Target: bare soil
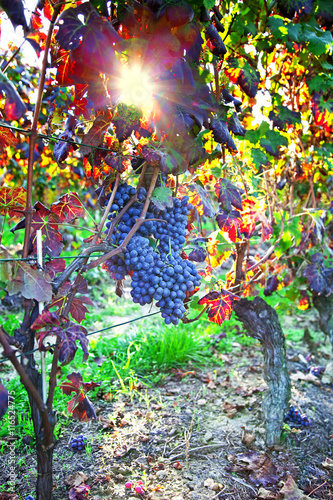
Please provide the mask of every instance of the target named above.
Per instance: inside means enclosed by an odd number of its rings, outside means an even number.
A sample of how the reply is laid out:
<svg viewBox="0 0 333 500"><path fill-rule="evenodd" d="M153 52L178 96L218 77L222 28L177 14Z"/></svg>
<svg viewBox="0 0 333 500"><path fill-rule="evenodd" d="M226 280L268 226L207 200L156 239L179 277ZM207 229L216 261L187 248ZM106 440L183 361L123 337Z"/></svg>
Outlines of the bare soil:
<svg viewBox="0 0 333 500"><path fill-rule="evenodd" d="M86 484L91 486L87 498L91 500L141 498L152 500L257 499L278 500L333 499L333 462L332 458L333 424L332 385L322 383L320 378L308 376L308 371L302 357L308 352L306 346L288 347L289 370L293 381L292 404L310 417L313 424L309 427L294 427L286 431L282 445L267 450L264 441L265 430L262 420L261 403L267 388L262 378L263 369L259 346L246 347L235 344L233 354L215 354L223 358L224 365L208 372L189 367L187 372L176 370L157 388L139 387L134 397L120 395L115 400L107 401L102 396L97 402L98 420L85 424L71 420L69 425L62 427L54 458L54 500L69 499L69 491ZM36 465L34 454L27 455L27 448L17 452L18 498L23 498L34 489ZM70 450L69 439L81 433L88 438L88 449L80 452ZM327 365L331 360L328 354L318 350L310 363ZM0 485L8 482L8 470L5 454L0 463ZM145 495L140 497L133 488L142 480ZM124 487L127 482L132 482L132 488ZM0 493L0 500L10 498Z"/></svg>

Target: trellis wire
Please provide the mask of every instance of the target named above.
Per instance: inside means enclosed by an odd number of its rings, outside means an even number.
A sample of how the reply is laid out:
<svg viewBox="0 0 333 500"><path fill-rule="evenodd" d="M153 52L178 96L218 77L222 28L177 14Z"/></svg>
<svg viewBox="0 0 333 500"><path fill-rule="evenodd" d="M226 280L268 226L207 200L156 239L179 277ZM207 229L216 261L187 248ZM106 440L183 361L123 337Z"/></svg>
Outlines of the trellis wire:
<svg viewBox="0 0 333 500"><path fill-rule="evenodd" d="M95 334L125 325L139 320L142 319L156 315L161 313L157 310L156 312L141 316L118 324L109 326L99 330L87 333L87 337L92 335ZM26 356L40 350L37 348L20 354L17 356ZM10 361L9 358L0 358L0 364L2 364L8 361ZM59 345L60 344L54 344L48 347L50 349Z"/></svg>

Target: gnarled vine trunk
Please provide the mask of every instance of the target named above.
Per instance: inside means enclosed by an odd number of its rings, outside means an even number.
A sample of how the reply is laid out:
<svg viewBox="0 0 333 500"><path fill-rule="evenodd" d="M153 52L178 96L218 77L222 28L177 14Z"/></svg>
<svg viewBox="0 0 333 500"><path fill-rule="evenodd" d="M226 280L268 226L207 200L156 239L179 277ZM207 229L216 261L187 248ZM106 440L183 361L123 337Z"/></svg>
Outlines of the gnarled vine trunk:
<svg viewBox="0 0 333 500"><path fill-rule="evenodd" d="M264 356L264 377L269 389L264 398L263 405L263 409L266 433L266 442L267 446L279 444L285 415L288 408L291 392L291 385L286 363L285 350L285 341L281 326L276 311L261 298L257 297L252 301L246 299L242 299L234 303L234 310L238 319L240 320L247 331L248 335L260 341Z"/></svg>
<svg viewBox="0 0 333 500"><path fill-rule="evenodd" d="M53 445L47 449L46 448L44 442L44 430L40 412L34 400L29 393L29 401L31 409L31 413L36 440L37 466L36 500L52 500L53 482L52 470L53 462L53 455L54 447ZM27 369L28 374L38 391L41 395L41 376L39 372L30 365ZM52 442L54 442L53 433L56 421L55 412L49 412L49 417L53 439Z"/></svg>
<svg viewBox="0 0 333 500"><path fill-rule="evenodd" d="M317 309L319 316L319 322L320 328L324 334L328 336L333 347L333 294L328 296L320 295L313 294L313 306Z"/></svg>

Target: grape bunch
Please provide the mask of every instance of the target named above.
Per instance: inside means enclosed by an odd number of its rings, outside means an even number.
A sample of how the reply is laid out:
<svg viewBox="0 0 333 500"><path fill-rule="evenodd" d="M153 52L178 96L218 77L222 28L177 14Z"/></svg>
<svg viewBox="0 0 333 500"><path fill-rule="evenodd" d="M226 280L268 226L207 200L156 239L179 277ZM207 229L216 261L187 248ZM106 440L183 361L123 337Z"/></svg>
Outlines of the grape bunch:
<svg viewBox="0 0 333 500"><path fill-rule="evenodd" d="M150 304L155 300L157 305L160 309L166 324L178 324L185 312L184 299L200 285L200 279L194 263L181 257L181 253L185 240L187 221L189 210L193 208L188 202L188 196L180 200L174 198L172 206L162 209L151 204L145 218L147 218L129 242L122 256L118 255L111 258L106 264L111 276L118 280L122 279L130 273L132 278L131 289L131 295L134 302L143 305ZM146 189L141 187L138 192L138 198L117 223L111 238L112 243L117 246L121 245L141 214L147 194ZM114 196L117 203L112 205L107 226L109 228L118 211L125 205L127 199L124 193L130 196L136 191L126 184L121 184L118 189L120 189L120 196Z"/></svg>
<svg viewBox="0 0 333 500"><path fill-rule="evenodd" d="M306 414L302 414L293 406L291 406L287 414L284 419L286 423L291 424L296 424L307 427L311 425L311 421L307 415Z"/></svg>
<svg viewBox="0 0 333 500"><path fill-rule="evenodd" d="M79 451L80 451L86 446L87 442L87 438L81 434L76 438L71 439L70 444L71 448L76 449Z"/></svg>
<svg viewBox="0 0 333 500"><path fill-rule="evenodd" d="M320 377L324 372L325 371L325 367L323 366L310 366L309 370L311 374L317 376L315 377Z"/></svg>

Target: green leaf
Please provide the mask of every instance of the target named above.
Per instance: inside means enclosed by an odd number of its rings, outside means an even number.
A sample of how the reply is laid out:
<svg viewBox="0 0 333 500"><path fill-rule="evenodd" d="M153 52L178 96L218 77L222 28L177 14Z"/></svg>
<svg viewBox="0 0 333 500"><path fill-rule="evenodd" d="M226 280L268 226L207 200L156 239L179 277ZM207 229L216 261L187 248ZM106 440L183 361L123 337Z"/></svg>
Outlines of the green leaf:
<svg viewBox="0 0 333 500"><path fill-rule="evenodd" d="M209 9L213 8L215 5L215 0L203 0L203 3L206 8Z"/></svg>
<svg viewBox="0 0 333 500"><path fill-rule="evenodd" d="M253 162L258 169L259 169L261 165L266 165L268 162L268 160L265 154L258 148L253 148L251 151L251 155Z"/></svg>
<svg viewBox="0 0 333 500"><path fill-rule="evenodd" d="M167 207L172 207L173 203L172 192L170 188L164 187L159 187L154 189L151 200L157 207L163 210Z"/></svg>

